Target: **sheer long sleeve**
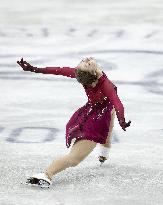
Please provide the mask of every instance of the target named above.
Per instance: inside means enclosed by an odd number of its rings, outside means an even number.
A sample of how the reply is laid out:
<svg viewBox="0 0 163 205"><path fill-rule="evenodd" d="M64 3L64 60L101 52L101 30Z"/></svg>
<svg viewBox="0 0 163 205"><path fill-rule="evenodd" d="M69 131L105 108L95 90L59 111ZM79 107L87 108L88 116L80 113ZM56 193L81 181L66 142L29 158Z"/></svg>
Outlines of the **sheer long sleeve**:
<svg viewBox="0 0 163 205"><path fill-rule="evenodd" d="M47 67L45 68L39 68L39 73L47 74L60 75L69 77L74 78L75 78L75 68L65 67L60 68L62 67Z"/></svg>
<svg viewBox="0 0 163 205"><path fill-rule="evenodd" d="M119 122L122 121L126 120L124 118L124 108L122 103L119 98L113 85L111 81L108 81L110 80L106 78L103 83L101 87L101 90L105 96L109 98L110 102L114 105L116 112L117 117Z"/></svg>

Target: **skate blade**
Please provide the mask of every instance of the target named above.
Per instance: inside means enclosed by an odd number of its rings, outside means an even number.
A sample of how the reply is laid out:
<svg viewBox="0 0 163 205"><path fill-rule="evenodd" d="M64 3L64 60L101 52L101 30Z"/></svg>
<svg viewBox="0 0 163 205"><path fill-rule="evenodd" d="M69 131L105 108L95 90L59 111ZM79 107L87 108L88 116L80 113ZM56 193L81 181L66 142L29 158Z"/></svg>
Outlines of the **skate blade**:
<svg viewBox="0 0 163 205"><path fill-rule="evenodd" d="M22 181L21 184L22 184L33 187L45 188L49 188L50 186L51 185L44 180L35 178L30 177L32 178L27 179L27 181L23 183Z"/></svg>

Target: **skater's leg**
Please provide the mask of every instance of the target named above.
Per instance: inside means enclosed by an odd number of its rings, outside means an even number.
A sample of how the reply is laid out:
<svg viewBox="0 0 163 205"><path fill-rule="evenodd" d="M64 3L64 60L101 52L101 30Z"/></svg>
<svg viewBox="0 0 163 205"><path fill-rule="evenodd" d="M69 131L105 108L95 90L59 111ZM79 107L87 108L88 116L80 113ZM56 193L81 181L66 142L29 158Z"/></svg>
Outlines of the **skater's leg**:
<svg viewBox="0 0 163 205"><path fill-rule="evenodd" d="M89 155L93 150L96 146L96 143L92 141L88 140L82 140L75 142L71 149L70 153L53 161L47 169L45 173L51 180L53 176L53 175L57 174L57 173L62 171L69 167L73 167L77 165Z"/></svg>
<svg viewBox="0 0 163 205"><path fill-rule="evenodd" d="M112 133L114 125L115 113L115 108L113 108L111 112L111 121L110 122L108 135L106 141L106 143L104 144L102 144L102 146L107 148L111 148Z"/></svg>
<svg viewBox="0 0 163 205"><path fill-rule="evenodd" d="M111 140L112 132L114 125L115 113L115 109L113 108L111 112L111 120L110 122L108 135L106 141L106 143L104 144L100 144L99 147L100 145L99 150L99 160L102 164L105 160L107 160L111 146Z"/></svg>

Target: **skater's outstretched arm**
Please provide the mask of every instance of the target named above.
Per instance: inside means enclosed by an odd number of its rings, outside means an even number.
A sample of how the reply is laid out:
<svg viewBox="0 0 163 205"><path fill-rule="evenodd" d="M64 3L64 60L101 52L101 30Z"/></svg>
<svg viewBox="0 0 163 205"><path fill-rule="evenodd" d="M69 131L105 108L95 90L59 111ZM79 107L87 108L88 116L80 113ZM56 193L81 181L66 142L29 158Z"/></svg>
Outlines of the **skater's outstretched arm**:
<svg viewBox="0 0 163 205"><path fill-rule="evenodd" d="M125 121L124 113L124 109L123 105L118 96L111 81L108 81L110 80L106 78L103 83L101 87L101 89L104 95L109 98L110 102L114 105L116 112L117 117L120 125L124 131L126 131L126 127L129 127L131 122L130 120L127 124Z"/></svg>
<svg viewBox="0 0 163 205"><path fill-rule="evenodd" d="M61 75L73 78L75 78L75 68L65 67L60 68L62 67L45 67L47 68L43 68L42 73L46 74L50 74Z"/></svg>
<svg viewBox="0 0 163 205"><path fill-rule="evenodd" d="M60 68L62 67L52 67L38 68L31 65L27 62L23 60L23 59L22 57L21 61L17 61L18 64L22 67L24 71L29 71L33 72L38 73L48 74L61 75L73 78L75 78L75 68L66 67Z"/></svg>

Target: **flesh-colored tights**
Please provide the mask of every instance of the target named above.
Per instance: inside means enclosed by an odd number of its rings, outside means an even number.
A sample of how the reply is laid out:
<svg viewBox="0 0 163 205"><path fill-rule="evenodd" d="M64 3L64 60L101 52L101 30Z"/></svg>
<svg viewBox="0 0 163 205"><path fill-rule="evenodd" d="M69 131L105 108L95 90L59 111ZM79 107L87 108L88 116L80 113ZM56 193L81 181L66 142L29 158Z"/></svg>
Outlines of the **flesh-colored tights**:
<svg viewBox="0 0 163 205"><path fill-rule="evenodd" d="M52 176L63 170L64 170L69 167L73 167L77 165L85 158L89 155L96 146L96 144L94 141L86 140L79 140L81 141L77 141L72 147L70 153L53 161L47 169L46 172L45 172L50 179L52 178Z"/></svg>
<svg viewBox="0 0 163 205"><path fill-rule="evenodd" d="M45 171L46 174L49 178L50 180L56 174L66 169L67 168L76 166L90 154L96 146L97 143L93 141L87 140L80 140L76 142L75 142L72 147L70 151L67 155L64 156L54 160ZM110 148L111 142L110 143L112 129L113 129L114 120L115 112L113 108L111 115L111 121L110 123L108 136L105 144L102 145L102 146Z"/></svg>

